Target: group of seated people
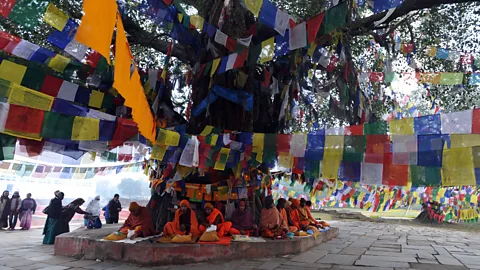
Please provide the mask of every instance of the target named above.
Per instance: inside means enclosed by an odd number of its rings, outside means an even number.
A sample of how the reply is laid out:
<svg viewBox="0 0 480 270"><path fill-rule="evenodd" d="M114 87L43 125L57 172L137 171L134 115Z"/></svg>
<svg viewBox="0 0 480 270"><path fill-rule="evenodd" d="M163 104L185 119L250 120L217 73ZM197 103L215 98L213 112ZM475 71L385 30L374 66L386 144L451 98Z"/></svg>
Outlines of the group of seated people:
<svg viewBox="0 0 480 270"><path fill-rule="evenodd" d="M174 221L166 223L163 234L168 237L172 237L176 235L193 235L198 236L202 234L211 226L216 226L217 235L220 237L230 235L234 235L261 236L267 238L273 238L284 237L289 232L294 233L301 230L305 231L310 230L316 234L319 228L329 227L328 223L322 221L318 221L313 218L307 203L304 199L299 200L290 198L288 202L284 198L279 199L276 206L272 197L266 197L264 207L261 212L259 226L255 222L252 213L247 208L247 204L245 200L240 200L238 207L232 214L230 221L225 221L224 217L221 212L210 203L204 204L205 219L199 223L196 214L190 207L188 200L184 200L180 202L180 208L176 211Z"/></svg>

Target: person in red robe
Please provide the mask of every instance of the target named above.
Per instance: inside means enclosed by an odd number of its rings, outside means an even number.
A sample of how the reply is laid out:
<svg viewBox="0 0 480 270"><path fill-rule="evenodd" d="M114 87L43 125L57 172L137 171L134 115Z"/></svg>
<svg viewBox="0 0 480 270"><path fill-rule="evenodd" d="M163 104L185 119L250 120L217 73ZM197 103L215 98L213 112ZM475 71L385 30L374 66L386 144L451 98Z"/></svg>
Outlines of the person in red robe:
<svg viewBox="0 0 480 270"><path fill-rule="evenodd" d="M122 226L119 231L125 235L127 235L129 230L134 230L134 234L129 238L132 240L137 237L145 237L153 235L155 230L154 229L152 220L149 212L146 207L142 207L135 202L130 202L129 209L130 213L127 219Z"/></svg>
<svg viewBox="0 0 480 270"><path fill-rule="evenodd" d="M265 198L265 207L262 209L260 217L260 226L261 236L267 238L271 238L275 239L278 237L284 237L287 232L288 232L288 228L287 224L277 209L274 204L273 198L270 196Z"/></svg>
<svg viewBox="0 0 480 270"><path fill-rule="evenodd" d="M248 236L252 235L258 236L258 227L255 223L252 215L250 211L246 207L246 200L240 200L238 209L233 212L231 217L232 227L229 231L231 235L248 235Z"/></svg>
<svg viewBox="0 0 480 270"><path fill-rule="evenodd" d="M180 203L180 208L175 212L175 216L173 221L166 224L164 228L164 235L170 237L177 235L186 235L190 234L196 236L198 236L200 233L198 229L198 223L195 212L190 208L190 204L188 200L182 200Z"/></svg>
<svg viewBox="0 0 480 270"><path fill-rule="evenodd" d="M224 236L229 233L230 230L232 226L232 222L225 222L222 214L218 209L214 208L212 204L207 202L204 206L204 210L206 215L206 220L200 225L199 226L199 230L202 235L205 232L207 228L213 225L217 225L217 235L220 237Z"/></svg>

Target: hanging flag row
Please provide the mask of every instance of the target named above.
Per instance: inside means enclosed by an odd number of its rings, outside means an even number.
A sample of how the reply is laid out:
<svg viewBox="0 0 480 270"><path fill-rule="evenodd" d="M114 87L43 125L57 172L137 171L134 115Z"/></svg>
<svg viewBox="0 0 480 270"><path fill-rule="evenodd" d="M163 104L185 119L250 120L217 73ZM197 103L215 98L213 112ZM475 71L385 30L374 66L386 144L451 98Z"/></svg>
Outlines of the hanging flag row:
<svg viewBox="0 0 480 270"><path fill-rule="evenodd" d="M77 103L86 106L99 109L106 109L115 112L116 107L122 105L124 101L120 96L115 97L109 93L106 93L90 89L82 86L45 73L41 68L29 67L9 61L4 59L0 59L2 61L0 64L0 79L5 80L1 83L4 87L8 87L8 82L21 85L25 87L45 94L49 96Z"/></svg>
<svg viewBox="0 0 480 270"><path fill-rule="evenodd" d="M439 59L451 61L455 63L459 63L465 65L472 65L479 69L480 67L480 57L475 57L475 55L470 53L465 53L460 51L452 50L434 46L430 46L426 49L425 53L429 56Z"/></svg>
<svg viewBox="0 0 480 270"><path fill-rule="evenodd" d="M480 85L480 73L470 73L448 72L429 73L411 72L406 72L401 74L403 76L407 76L416 80L421 83L425 83L437 85L460 85L465 84L476 85ZM361 72L358 77L359 83L378 82L391 82L400 75L392 72L387 73L381 72Z"/></svg>
<svg viewBox="0 0 480 270"><path fill-rule="evenodd" d="M91 179L97 176L106 176L129 172L142 172L143 162L115 166L101 167L73 167L51 166L36 164L25 164L13 162L5 162L0 163L0 173L8 175L15 175L21 177L43 178L58 179L75 179L79 180L84 179Z"/></svg>

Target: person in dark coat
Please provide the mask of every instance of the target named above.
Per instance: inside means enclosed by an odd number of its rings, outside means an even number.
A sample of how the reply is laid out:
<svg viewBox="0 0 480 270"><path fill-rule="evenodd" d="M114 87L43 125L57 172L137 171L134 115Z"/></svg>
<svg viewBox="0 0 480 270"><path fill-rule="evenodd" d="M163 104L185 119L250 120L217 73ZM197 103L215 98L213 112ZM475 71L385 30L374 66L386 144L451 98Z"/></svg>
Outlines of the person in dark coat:
<svg viewBox="0 0 480 270"><path fill-rule="evenodd" d="M108 213L107 224L117 224L119 219L119 213L120 213L122 209L121 204L119 200L119 195L117 194L115 194L113 199L111 200L110 201L107 207L108 209Z"/></svg>

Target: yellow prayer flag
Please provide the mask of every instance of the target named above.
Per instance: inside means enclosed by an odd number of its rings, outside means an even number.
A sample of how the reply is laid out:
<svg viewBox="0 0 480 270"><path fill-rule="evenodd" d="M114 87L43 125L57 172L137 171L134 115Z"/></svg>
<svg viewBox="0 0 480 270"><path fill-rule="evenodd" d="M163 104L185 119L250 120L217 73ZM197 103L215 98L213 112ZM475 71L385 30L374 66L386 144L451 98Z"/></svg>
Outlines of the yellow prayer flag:
<svg viewBox="0 0 480 270"><path fill-rule="evenodd" d="M256 161L258 161L260 163L264 162L263 161L263 152L258 152L260 153L256 153Z"/></svg>
<svg viewBox="0 0 480 270"><path fill-rule="evenodd" d="M158 134L156 142L160 145L173 146L178 146L180 139L180 134L174 131L173 131L162 129L161 128Z"/></svg>
<svg viewBox="0 0 480 270"><path fill-rule="evenodd" d="M72 141L82 141L84 140L95 141L99 139L99 128L100 120L98 119L75 116L72 129L72 138L71 136Z"/></svg>
<svg viewBox="0 0 480 270"><path fill-rule="evenodd" d="M480 146L480 134L451 134L451 139L450 148L458 148L471 147Z"/></svg>
<svg viewBox="0 0 480 270"><path fill-rule="evenodd" d="M7 60L3 60L0 65L0 79L6 80L14 83L21 84L22 80L27 69L27 67L22 65L17 64Z"/></svg>
<svg viewBox="0 0 480 270"><path fill-rule="evenodd" d="M263 0L244 0L245 5L249 11L250 10L254 15L254 16L258 17L259 15L259 13L263 4Z"/></svg>
<svg viewBox="0 0 480 270"><path fill-rule="evenodd" d="M154 145L152 148L151 159L159 160L162 161L167 150L168 146L166 146Z"/></svg>
<svg viewBox="0 0 480 270"><path fill-rule="evenodd" d="M274 41L274 37L271 38L261 42L261 45L262 47L260 55L260 63L262 64L269 61L273 60L274 54L274 47L275 49Z"/></svg>
<svg viewBox="0 0 480 270"><path fill-rule="evenodd" d="M192 15L190 18L190 24L194 26L195 26L196 29L202 30L204 25L204 18L198 15Z"/></svg>
<svg viewBox="0 0 480 270"><path fill-rule="evenodd" d="M219 152L217 160L215 163L214 168L215 170L219 170L221 171L225 170L226 164L227 159L228 161L229 152L230 154L230 149L228 148L221 148L220 152ZM224 160L225 161L221 160L222 155L226 155L226 159Z"/></svg>
<svg viewBox="0 0 480 270"><path fill-rule="evenodd" d="M278 156L278 165L283 168L288 169L294 168L293 167L294 160L293 156L288 153L281 152Z"/></svg>
<svg viewBox="0 0 480 270"><path fill-rule="evenodd" d="M202 136L206 136L210 134L211 132L212 134L213 126L207 125L204 129L200 134Z"/></svg>
<svg viewBox="0 0 480 270"><path fill-rule="evenodd" d="M53 27L60 31L62 31L67 23L69 18L64 12L59 9L52 3L50 3L43 17L44 21Z"/></svg>
<svg viewBox="0 0 480 270"><path fill-rule="evenodd" d="M436 85L440 84L441 80L441 73L420 73L420 79L421 83L427 83Z"/></svg>
<svg viewBox="0 0 480 270"><path fill-rule="evenodd" d="M63 73L65 69L70 62L71 60L63 55L57 54L52 58L51 58L48 64L48 66L52 68L54 70Z"/></svg>
<svg viewBox="0 0 480 270"><path fill-rule="evenodd" d="M437 53L438 49L437 47L431 46L426 49L426 54L431 57L435 57Z"/></svg>
<svg viewBox="0 0 480 270"><path fill-rule="evenodd" d="M103 101L104 95L105 94L99 91L92 90L88 106L96 108L101 108L102 103Z"/></svg>
<svg viewBox="0 0 480 270"><path fill-rule="evenodd" d="M472 150L469 146L465 148L460 148L444 149L443 152L442 168L441 172L442 178L442 186L461 186L476 185L476 180L474 170Z"/></svg>
<svg viewBox="0 0 480 270"><path fill-rule="evenodd" d="M390 134L393 135L413 135L414 133L414 118L403 118L405 119L393 120L393 118L390 122Z"/></svg>
<svg viewBox="0 0 480 270"><path fill-rule="evenodd" d="M118 8L115 0L83 0L83 7L84 15L82 16L81 23L76 33L75 40L93 49L106 58L108 64L110 64L110 44L111 46L113 32L117 21L117 12Z"/></svg>
<svg viewBox="0 0 480 270"><path fill-rule="evenodd" d="M10 89L10 93L8 99L8 103L32 108L41 110L46 111L50 111L55 98L51 96L45 94L13 83Z"/></svg>
<svg viewBox="0 0 480 270"><path fill-rule="evenodd" d="M183 15L184 14L178 13L177 17L180 23L182 23L183 19Z"/></svg>
<svg viewBox="0 0 480 270"><path fill-rule="evenodd" d="M311 44L310 42L310 47L309 47L307 52L310 57L312 58L313 56L313 54L317 46L318 45L314 42L312 42Z"/></svg>
<svg viewBox="0 0 480 270"><path fill-rule="evenodd" d="M214 59L212 65L211 71L210 73L210 77L214 77L213 76L215 73L218 67L221 60L221 58L216 58L218 59Z"/></svg>
<svg viewBox="0 0 480 270"><path fill-rule="evenodd" d="M327 135L325 140L324 157L322 161L322 177L329 179L336 179L338 176L338 170L343 156L344 140L344 136L336 135Z"/></svg>
<svg viewBox="0 0 480 270"><path fill-rule="evenodd" d="M254 133L253 135L252 152L256 153L260 153L263 152L264 146L264 140L265 134L263 133Z"/></svg>

